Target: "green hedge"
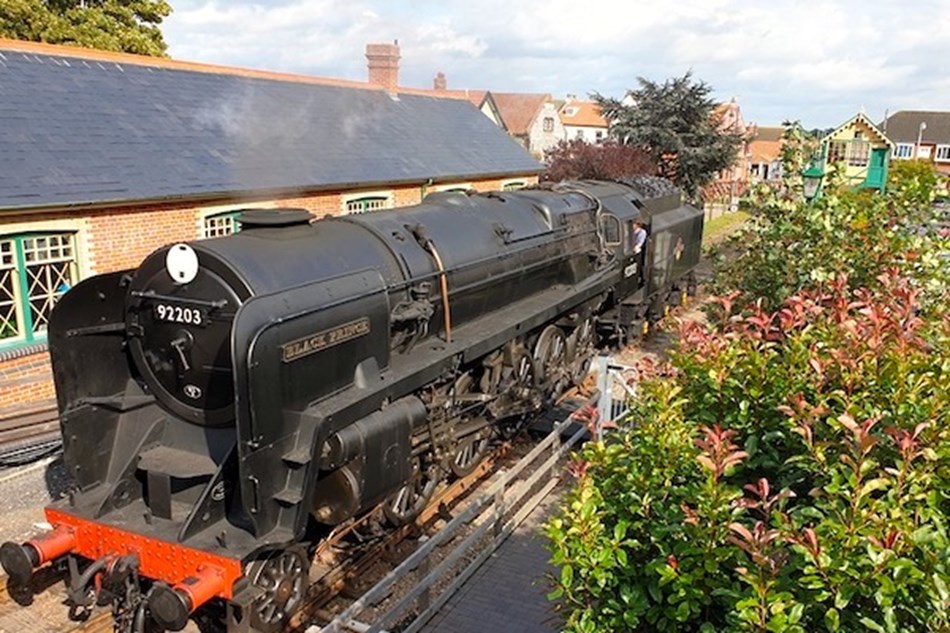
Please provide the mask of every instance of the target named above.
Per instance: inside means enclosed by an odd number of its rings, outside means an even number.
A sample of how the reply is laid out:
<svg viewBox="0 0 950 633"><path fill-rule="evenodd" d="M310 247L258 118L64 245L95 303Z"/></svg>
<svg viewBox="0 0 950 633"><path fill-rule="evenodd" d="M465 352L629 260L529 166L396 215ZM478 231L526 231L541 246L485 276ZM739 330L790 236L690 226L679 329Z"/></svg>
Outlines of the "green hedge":
<svg viewBox="0 0 950 633"><path fill-rule="evenodd" d="M928 194L895 184L885 196L829 193L820 203L760 216L740 244L740 266L726 266L720 280L735 289L714 302L711 325L683 324L671 367L644 382L628 428L584 449L577 483L547 527L554 561L561 569L552 594L564 612L567 631L950 631L950 542L947 525L950 512L950 301L944 252L950 251L947 238L927 229ZM768 269L751 269L752 264L779 263ZM771 245L785 257L764 253Z"/></svg>

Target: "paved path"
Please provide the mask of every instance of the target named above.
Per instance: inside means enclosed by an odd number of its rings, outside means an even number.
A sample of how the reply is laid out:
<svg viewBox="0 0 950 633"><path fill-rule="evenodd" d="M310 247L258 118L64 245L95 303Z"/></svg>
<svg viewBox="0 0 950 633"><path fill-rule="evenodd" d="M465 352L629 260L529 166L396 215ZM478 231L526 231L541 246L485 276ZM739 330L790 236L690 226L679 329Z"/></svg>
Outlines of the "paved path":
<svg viewBox="0 0 950 633"><path fill-rule="evenodd" d="M550 589L545 575L555 569L548 563L550 555L546 547L546 541L540 526L550 515L559 497L556 491L547 498L471 577L423 629L423 633L490 633L511 631L521 633L552 633L560 630L560 619L545 596Z"/></svg>

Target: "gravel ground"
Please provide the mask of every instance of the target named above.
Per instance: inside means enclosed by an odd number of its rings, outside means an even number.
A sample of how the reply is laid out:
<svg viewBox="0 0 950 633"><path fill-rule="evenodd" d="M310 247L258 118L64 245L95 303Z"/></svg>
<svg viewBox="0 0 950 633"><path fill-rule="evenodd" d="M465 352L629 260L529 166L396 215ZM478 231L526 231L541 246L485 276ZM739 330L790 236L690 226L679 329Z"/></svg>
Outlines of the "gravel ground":
<svg viewBox="0 0 950 633"><path fill-rule="evenodd" d="M0 471L0 538L0 542L25 540L36 531L35 525L46 522L42 509L52 501L63 497L70 484L70 478L60 457L43 459L35 463Z"/></svg>

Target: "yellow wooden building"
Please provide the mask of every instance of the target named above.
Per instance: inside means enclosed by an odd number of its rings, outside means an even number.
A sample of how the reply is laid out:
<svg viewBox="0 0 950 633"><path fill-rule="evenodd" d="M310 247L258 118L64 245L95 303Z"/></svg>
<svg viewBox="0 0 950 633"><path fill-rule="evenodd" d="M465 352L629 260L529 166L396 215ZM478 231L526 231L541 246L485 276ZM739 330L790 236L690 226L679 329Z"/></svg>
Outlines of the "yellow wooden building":
<svg viewBox="0 0 950 633"><path fill-rule="evenodd" d="M855 188L884 190L886 183L889 159L894 145L876 125L863 113L858 113L821 140L821 167L826 175L835 163L842 169L846 183Z"/></svg>

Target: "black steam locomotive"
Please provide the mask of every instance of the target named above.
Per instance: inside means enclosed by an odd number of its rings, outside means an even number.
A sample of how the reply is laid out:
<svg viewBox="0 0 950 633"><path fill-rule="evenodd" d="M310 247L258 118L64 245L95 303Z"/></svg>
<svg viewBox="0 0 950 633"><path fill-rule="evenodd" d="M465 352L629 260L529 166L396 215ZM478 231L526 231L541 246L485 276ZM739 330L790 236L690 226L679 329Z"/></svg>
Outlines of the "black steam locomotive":
<svg viewBox="0 0 950 633"><path fill-rule="evenodd" d="M150 255L138 269L89 278L64 295L53 315L48 335L67 463L77 484L70 496L46 509L51 531L23 544L5 543L0 558L12 581L26 581L38 565L63 558L69 566L69 597L77 608L112 599L119 630L181 629L195 610L208 604L220 609L229 630L279 631L304 595L309 564L305 544L314 524L334 525L379 506L392 524L411 520L424 506L442 478L470 473L487 451L494 435L583 377L598 336L631 336L692 288L699 258L703 216L661 180L643 178L623 183L586 181L516 192L432 194L415 207L312 221L306 210L252 209L241 216L242 231L227 237L165 247ZM633 246L632 222L644 221L650 236L642 252Z"/></svg>

